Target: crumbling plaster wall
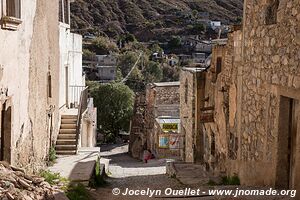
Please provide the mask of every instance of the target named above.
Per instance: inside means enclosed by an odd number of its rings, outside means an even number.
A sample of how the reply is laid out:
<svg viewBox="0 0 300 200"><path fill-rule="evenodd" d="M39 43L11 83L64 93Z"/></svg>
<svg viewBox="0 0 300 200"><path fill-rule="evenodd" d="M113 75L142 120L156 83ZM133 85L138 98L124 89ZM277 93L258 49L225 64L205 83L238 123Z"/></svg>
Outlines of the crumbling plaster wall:
<svg viewBox="0 0 300 200"><path fill-rule="evenodd" d="M11 31L0 29L1 48L0 51L0 63L3 75L0 80L1 88L8 88L9 103L12 107L12 126L11 149L11 163L31 170L36 171L45 164L45 160L49 150L50 133L49 126L50 123L47 111L50 105L54 105L56 110L53 116L53 135L58 131L58 115L57 111L58 99L58 94L54 93L58 90L55 80L58 80L58 28L57 24L58 20L58 3L55 1L48 1L42 0L38 1L32 0L22 4L21 12L22 22L19 26L17 31ZM52 79L52 98L48 100L47 93L47 76L49 71L51 71Z"/></svg>

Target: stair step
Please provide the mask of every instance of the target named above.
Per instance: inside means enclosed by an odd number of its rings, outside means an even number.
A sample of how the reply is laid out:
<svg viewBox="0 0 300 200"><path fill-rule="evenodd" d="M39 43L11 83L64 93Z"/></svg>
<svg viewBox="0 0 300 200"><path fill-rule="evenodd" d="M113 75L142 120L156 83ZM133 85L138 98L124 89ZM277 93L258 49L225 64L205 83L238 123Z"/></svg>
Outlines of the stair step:
<svg viewBox="0 0 300 200"><path fill-rule="evenodd" d="M55 148L57 150L72 150L76 151L76 145L56 145Z"/></svg>
<svg viewBox="0 0 300 200"><path fill-rule="evenodd" d="M61 124L77 124L77 119L62 119L61 122Z"/></svg>
<svg viewBox="0 0 300 200"><path fill-rule="evenodd" d="M56 143L56 145L76 145L76 139L58 139Z"/></svg>
<svg viewBox="0 0 300 200"><path fill-rule="evenodd" d="M64 129L76 129L76 125L77 127L76 123L72 124L61 124L61 127L59 128Z"/></svg>
<svg viewBox="0 0 300 200"><path fill-rule="evenodd" d="M62 134L76 134L76 129L60 129L59 133Z"/></svg>
<svg viewBox="0 0 300 200"><path fill-rule="evenodd" d="M77 119L77 115L62 115L61 118L64 119Z"/></svg>
<svg viewBox="0 0 300 200"><path fill-rule="evenodd" d="M58 155L75 155L76 154L76 150L57 150L56 153Z"/></svg>
<svg viewBox="0 0 300 200"><path fill-rule="evenodd" d="M76 139L76 134L59 134L58 136L58 140L63 139Z"/></svg>

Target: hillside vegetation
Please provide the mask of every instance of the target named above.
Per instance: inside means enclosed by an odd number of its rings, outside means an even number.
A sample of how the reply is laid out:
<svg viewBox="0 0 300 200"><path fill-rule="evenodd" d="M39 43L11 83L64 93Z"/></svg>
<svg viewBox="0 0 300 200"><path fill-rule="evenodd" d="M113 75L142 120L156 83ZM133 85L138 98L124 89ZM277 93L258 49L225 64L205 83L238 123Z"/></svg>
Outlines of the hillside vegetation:
<svg viewBox="0 0 300 200"><path fill-rule="evenodd" d="M129 32L135 35L140 41L148 41L152 39L161 39L166 36L181 34L186 34L189 18L193 18L198 13L205 12L209 13L209 19L214 20L219 20L226 23L234 23L238 18L242 16L243 0L77 0L71 5L72 21L72 29L80 33L91 32L116 38L117 37L125 32Z"/></svg>

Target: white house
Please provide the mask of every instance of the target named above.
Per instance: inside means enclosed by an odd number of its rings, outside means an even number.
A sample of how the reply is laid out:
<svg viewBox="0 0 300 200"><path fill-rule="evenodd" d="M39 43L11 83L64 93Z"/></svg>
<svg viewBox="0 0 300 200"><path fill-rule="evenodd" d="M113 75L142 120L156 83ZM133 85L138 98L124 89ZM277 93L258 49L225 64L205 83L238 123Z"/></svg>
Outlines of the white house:
<svg viewBox="0 0 300 200"><path fill-rule="evenodd" d="M210 24L211 28L214 30L221 27L221 21L211 21Z"/></svg>
<svg viewBox="0 0 300 200"><path fill-rule="evenodd" d="M61 122L60 129L56 143L56 150L57 154L76 154L80 146L87 147L92 147L96 145L96 108L94 108L92 99L88 98L88 90L85 84L85 77L83 76L82 57L82 36L71 32L70 29L70 6L71 0L59 0L59 38L60 60L59 97L59 106L61 117Z"/></svg>

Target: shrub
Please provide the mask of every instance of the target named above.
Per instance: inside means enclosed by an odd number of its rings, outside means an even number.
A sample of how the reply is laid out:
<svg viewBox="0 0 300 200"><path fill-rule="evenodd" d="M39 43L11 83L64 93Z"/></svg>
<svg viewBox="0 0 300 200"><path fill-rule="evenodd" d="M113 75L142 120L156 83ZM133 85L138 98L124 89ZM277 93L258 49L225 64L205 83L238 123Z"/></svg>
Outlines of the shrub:
<svg viewBox="0 0 300 200"><path fill-rule="evenodd" d="M90 182L90 186L94 188L105 186L107 183L101 175L101 171L100 160L99 157L96 162L95 169L95 174L94 179Z"/></svg>
<svg viewBox="0 0 300 200"><path fill-rule="evenodd" d="M57 158L56 153L56 151L54 147L51 147L49 151L49 162L52 162L50 163L55 162L56 158Z"/></svg>
<svg viewBox="0 0 300 200"><path fill-rule="evenodd" d="M40 176L44 178L46 182L47 182L51 185L54 185L60 182L67 182L67 179L66 179L62 177L61 177L59 173L54 173L48 170L45 170L40 172Z"/></svg>
<svg viewBox="0 0 300 200"><path fill-rule="evenodd" d="M240 180L238 176L236 175L235 175L231 177L222 177L222 180L221 185L240 185Z"/></svg>
<svg viewBox="0 0 300 200"><path fill-rule="evenodd" d="M90 196L89 192L86 187L82 184L78 184L74 185L70 185L67 191L66 192L67 197L71 200L89 200L91 199Z"/></svg>

